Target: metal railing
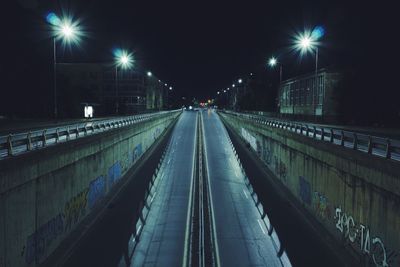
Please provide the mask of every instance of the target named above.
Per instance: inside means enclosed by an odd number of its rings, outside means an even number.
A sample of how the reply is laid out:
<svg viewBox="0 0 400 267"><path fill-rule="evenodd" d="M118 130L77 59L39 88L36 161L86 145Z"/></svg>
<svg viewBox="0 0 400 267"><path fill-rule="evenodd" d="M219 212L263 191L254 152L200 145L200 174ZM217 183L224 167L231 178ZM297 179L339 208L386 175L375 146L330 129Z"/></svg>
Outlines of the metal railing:
<svg viewBox="0 0 400 267"><path fill-rule="evenodd" d="M327 142L347 148L377 156L398 161L400 161L400 140L380 137L370 135L336 128L332 128L315 124L308 124L289 121L282 121L257 115L240 113L231 111L222 111L222 112L243 118L264 125L285 130L317 140Z"/></svg>
<svg viewBox="0 0 400 267"><path fill-rule="evenodd" d="M28 132L13 134L9 134L5 136L0 136L0 160L19 155L35 150L44 148L48 146L73 140L83 137L135 124L141 122L146 121L159 116L166 116L172 113L181 112L181 109L177 110L169 111L164 111L153 113L122 117L118 118L84 122L85 123L76 123L69 125L30 131Z"/></svg>

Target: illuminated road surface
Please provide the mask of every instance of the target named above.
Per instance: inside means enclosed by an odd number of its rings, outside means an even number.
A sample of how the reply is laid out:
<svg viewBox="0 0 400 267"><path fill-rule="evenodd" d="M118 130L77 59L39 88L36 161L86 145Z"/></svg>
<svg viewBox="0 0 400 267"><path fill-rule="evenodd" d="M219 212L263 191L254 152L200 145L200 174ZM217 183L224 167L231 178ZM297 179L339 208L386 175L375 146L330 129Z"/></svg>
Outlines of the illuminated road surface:
<svg viewBox="0 0 400 267"><path fill-rule="evenodd" d="M132 258L131 266L185 266L190 253L188 244L190 237L190 224L188 218L194 169L197 123L197 119L203 119L204 146L206 157L205 163L207 168L211 207L213 218L215 254L214 252L214 261L219 266L282 266L277 256L276 251L245 184L243 174L236 159L229 141L227 132L219 118L213 111L205 112L184 112L178 122L173 133L170 147L164 160L168 165L164 170L153 201L139 241Z"/></svg>

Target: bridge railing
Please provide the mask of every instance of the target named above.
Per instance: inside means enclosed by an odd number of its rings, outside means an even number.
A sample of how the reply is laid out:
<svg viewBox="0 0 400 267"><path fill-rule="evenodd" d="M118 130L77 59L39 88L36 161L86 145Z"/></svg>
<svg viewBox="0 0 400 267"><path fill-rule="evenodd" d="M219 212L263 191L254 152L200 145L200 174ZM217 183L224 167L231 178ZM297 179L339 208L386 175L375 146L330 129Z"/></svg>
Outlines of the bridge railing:
<svg viewBox="0 0 400 267"><path fill-rule="evenodd" d="M317 140L327 142L347 148L359 151L384 158L400 161L400 140L393 139L374 136L363 133L359 133L343 129L326 127L321 125L301 123L290 121L282 121L275 119L268 118L252 114L246 114L230 111L222 111L222 112L250 120L257 123L285 130Z"/></svg>
<svg viewBox="0 0 400 267"><path fill-rule="evenodd" d="M24 153L60 143L103 132L118 128L124 127L141 122L149 120L156 117L165 116L182 110L164 111L153 113L121 117L117 118L93 121L89 121L82 123L77 123L56 127L49 128L14 134L9 134L4 136L0 136L0 160L19 155Z"/></svg>

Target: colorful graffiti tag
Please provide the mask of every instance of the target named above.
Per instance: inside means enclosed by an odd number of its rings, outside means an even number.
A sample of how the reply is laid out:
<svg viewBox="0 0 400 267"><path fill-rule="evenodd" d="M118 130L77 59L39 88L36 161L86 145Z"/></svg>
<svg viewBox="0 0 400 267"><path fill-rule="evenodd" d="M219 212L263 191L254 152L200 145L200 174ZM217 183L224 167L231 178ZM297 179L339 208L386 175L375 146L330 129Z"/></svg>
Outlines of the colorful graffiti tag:
<svg viewBox="0 0 400 267"><path fill-rule="evenodd" d="M312 201L314 212L315 210L316 215L323 219L328 219L332 217L332 212L331 207L328 200L326 196L319 192L314 192Z"/></svg>
<svg viewBox="0 0 400 267"><path fill-rule="evenodd" d="M87 200L88 188L86 188L77 195L69 200L65 205L64 211L65 231L68 231L71 227L72 225L76 224L79 220L79 219L85 215L86 211Z"/></svg>
<svg viewBox="0 0 400 267"><path fill-rule="evenodd" d="M115 163L108 169L108 185L110 189L121 177L122 170L120 162L119 161Z"/></svg>
<svg viewBox="0 0 400 267"><path fill-rule="evenodd" d="M57 237L63 233L64 229L63 214L59 214L53 218L46 223L41 226L32 234L28 236L26 244L25 253L25 261L29 264L35 262L39 262L45 255L46 250Z"/></svg>
<svg viewBox="0 0 400 267"><path fill-rule="evenodd" d="M104 176L100 176L93 180L92 180L89 186L88 197L88 205L91 210L97 202L105 196L106 192L106 184Z"/></svg>
<svg viewBox="0 0 400 267"><path fill-rule="evenodd" d="M122 172L127 170L123 169L121 164L118 160L108 169L107 176L101 175L90 182L89 187L83 190L75 196L68 200L64 206L63 211L53 218L39 227L36 231L27 237L26 244L22 250L21 254L25 259L26 263L30 264L34 262L38 263L42 261L46 255L46 252L49 248L52 242L53 242L62 235L70 231L73 225L79 222L86 214L87 208L92 209L100 200L104 198L107 192L107 182L110 189L122 176ZM130 152L126 154L125 165L130 165L137 161L143 155L143 148L141 142Z"/></svg>

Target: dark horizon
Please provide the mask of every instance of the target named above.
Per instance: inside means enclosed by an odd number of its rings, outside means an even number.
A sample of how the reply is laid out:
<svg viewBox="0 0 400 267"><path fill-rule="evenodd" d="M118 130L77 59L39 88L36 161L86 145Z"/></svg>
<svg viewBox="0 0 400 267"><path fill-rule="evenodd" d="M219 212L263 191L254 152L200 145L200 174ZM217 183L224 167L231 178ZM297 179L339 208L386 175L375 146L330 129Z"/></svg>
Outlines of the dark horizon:
<svg viewBox="0 0 400 267"><path fill-rule="evenodd" d="M205 100L216 96L216 92L231 85L234 80L254 72L276 79L275 70L267 69L266 62L271 55L277 56L284 66L283 77L288 78L314 71L314 56L310 53L301 58L298 53L290 50L293 34L320 25L325 26L326 34L321 42L319 57L319 67L332 67L354 73L355 93L366 106L373 105L375 111L398 116L397 102L398 92L391 84L396 76L395 69L398 52L390 47L395 45L389 39L395 32L393 9L388 6L379 6L351 4L298 2L262 3L216 3L187 4L178 1L170 3L133 3L122 1L111 4L105 1L59 1L57 5L51 1L22 0L6 3L9 23L4 22L7 42L2 42L4 54L0 66L0 73L5 83L0 114L8 114L45 116L51 114L52 84L52 51L49 27L45 21L46 14L51 11L60 14L64 12L72 14L79 19L87 34L79 47L73 46L66 50L59 49L57 56L60 62L113 62L112 48L123 47L133 52L136 60L136 68L151 71L162 80L173 86L177 96Z"/></svg>

